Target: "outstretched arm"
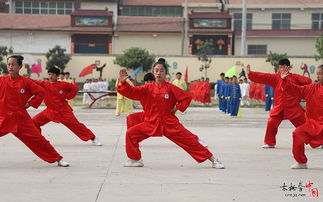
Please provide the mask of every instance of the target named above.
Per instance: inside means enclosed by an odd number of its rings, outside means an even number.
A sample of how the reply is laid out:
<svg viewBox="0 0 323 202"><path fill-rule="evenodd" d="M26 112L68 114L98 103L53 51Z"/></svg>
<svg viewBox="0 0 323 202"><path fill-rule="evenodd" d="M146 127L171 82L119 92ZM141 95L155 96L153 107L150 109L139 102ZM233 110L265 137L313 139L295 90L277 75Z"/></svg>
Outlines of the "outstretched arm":
<svg viewBox="0 0 323 202"><path fill-rule="evenodd" d="M306 99L309 92L309 90L308 86L299 86L294 84L290 81L289 74L289 70L286 68L285 67L281 73L281 79L283 79L282 87L283 91L285 91L290 94L300 99Z"/></svg>
<svg viewBox="0 0 323 202"><path fill-rule="evenodd" d="M277 78L274 74L266 73L255 72L251 71L250 66L248 63L247 68L248 78L252 81L254 82L263 84L273 86L271 87L275 87L277 83Z"/></svg>
<svg viewBox="0 0 323 202"><path fill-rule="evenodd" d="M138 87L131 86L126 80L129 78L125 69L121 69L119 73L119 78L117 82L117 92L126 97L130 99L137 100L141 100L144 96L146 92L146 89L147 85L145 85Z"/></svg>

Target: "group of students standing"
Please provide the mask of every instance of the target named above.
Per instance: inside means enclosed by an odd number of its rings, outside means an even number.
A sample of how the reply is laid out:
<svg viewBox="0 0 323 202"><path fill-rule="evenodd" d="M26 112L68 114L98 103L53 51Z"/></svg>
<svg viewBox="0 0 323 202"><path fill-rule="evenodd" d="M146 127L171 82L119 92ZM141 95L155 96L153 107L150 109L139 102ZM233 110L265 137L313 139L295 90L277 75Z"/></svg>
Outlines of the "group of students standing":
<svg viewBox="0 0 323 202"><path fill-rule="evenodd" d="M231 78L227 77L226 78L224 73L220 74L221 79L217 81L216 93L218 97L219 107L219 109L223 112L228 114L232 117L237 117L241 99L242 99L241 91L240 86L237 81L237 77L235 76L231 77Z"/></svg>
<svg viewBox="0 0 323 202"><path fill-rule="evenodd" d="M22 66L23 56L10 56L7 60L7 67L10 75L0 77L0 136L12 133L38 156L49 163L58 162L59 166L70 166L63 158L41 134L41 126L51 121L63 124L76 134L83 141L92 140L95 145L102 146L98 138L83 124L77 120L67 102L77 94L78 87L70 83L58 81L59 69L53 67L48 70L48 81L39 82L20 76L19 72ZM198 136L187 130L179 121L175 114L177 110L184 112L190 104L192 97L188 92L166 81L167 70L165 60L161 58L153 66L152 71L145 85L137 87L128 83L129 77L125 69L121 70L116 84L118 93L128 98L140 101L144 111L127 116L126 151L129 160L123 165L129 167L140 167L144 166L139 147L140 142L150 137L159 136L164 136L182 148L199 163L210 160L213 168L223 169L224 165L212 154L208 147L202 144ZM317 71L318 83L312 84L309 78L290 73L290 65L289 60L285 59L279 62L279 72L274 74L251 72L249 64L247 68L248 78L252 81L272 86L275 94L275 105L270 114L267 124L264 148L275 148L278 127L282 120L289 119L296 128L293 134L293 152L296 164L291 167L296 169L307 168L304 144L309 144L313 147L317 147L323 144L323 65L319 66ZM222 99L220 109L230 113L234 116L237 112L236 103L238 107L241 97L240 88L236 77L233 77L230 85L229 78L224 78L225 82L219 87L218 96ZM26 109L31 106L37 108L43 100L47 108L31 119ZM299 103L300 98L307 101L306 115Z"/></svg>

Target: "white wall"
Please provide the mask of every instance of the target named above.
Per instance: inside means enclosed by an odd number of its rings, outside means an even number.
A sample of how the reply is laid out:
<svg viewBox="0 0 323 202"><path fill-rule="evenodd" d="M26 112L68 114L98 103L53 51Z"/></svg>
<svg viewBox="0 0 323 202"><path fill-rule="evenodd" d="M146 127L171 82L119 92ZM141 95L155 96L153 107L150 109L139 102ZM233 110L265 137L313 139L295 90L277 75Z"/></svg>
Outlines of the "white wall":
<svg viewBox="0 0 323 202"><path fill-rule="evenodd" d="M117 65L113 63L115 56L97 55L84 55L79 54L75 55L71 55L72 57L65 70L70 72L72 77L75 77L77 81L83 81L87 78L99 78L99 73L94 70L93 74L80 78L78 76L82 69L87 66L94 63L96 60L100 60L101 65L105 63L107 64L103 72L103 78L106 78L107 80L116 79L121 68ZM215 82L218 78L221 72L226 72L231 67L237 63L243 64L245 65L250 64L253 71L273 73L273 68L270 63L266 62L266 57L227 57L213 57L210 69L208 71L208 76L211 82ZM188 80L191 81L202 77L205 73L198 71L202 63L195 57L169 57L161 56L165 58L167 62L171 65L170 69L171 79L174 79L177 71L184 73L187 66L188 68ZM309 68L312 64L316 67L320 65L322 61L317 61L313 58L302 58L289 58L293 67L292 72L295 73L302 74L302 70L299 68L302 63L306 63ZM46 59L44 55L34 55L35 60L42 59L43 72L39 78L38 78L36 74L32 74L33 79L42 79L43 77L47 77L47 73L45 69L46 63ZM242 66L237 64L237 74L241 73ZM138 81L142 80L145 73L137 76ZM316 79L316 73L310 75L312 79ZM174 62L178 63L177 68L172 67ZM22 68L21 74L25 73L25 68ZM156 56L156 60L160 57L160 56ZM133 70L129 70L130 73Z"/></svg>
<svg viewBox="0 0 323 202"><path fill-rule="evenodd" d="M46 53L50 49L59 44L61 47L66 49L66 53L71 53L71 36L65 33L35 32L0 32L0 46L13 47L14 52L27 53Z"/></svg>
<svg viewBox="0 0 323 202"><path fill-rule="evenodd" d="M282 53L287 53L288 56L308 56L312 57L316 51L315 47L316 39L317 38L311 37L312 38L306 37L281 37L283 38L277 37L253 37L247 39L247 45L267 45L267 54L271 51L277 53L284 54ZM240 55L241 38L236 38L235 43L235 55Z"/></svg>
<svg viewBox="0 0 323 202"><path fill-rule="evenodd" d="M147 49L150 53L158 55L158 54L163 55L181 55L182 43L182 35L177 33L171 34L163 34L157 33L153 36L154 33L141 34L135 33L118 33L119 37L113 37L113 54L122 54L124 50L125 50L131 47L139 47Z"/></svg>

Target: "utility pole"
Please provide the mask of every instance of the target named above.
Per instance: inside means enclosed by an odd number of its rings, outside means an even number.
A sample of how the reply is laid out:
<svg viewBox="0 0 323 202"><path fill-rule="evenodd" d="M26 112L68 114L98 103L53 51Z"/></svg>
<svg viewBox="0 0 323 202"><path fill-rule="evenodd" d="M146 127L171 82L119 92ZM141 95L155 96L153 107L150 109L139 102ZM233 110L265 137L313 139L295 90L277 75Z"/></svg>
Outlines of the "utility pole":
<svg viewBox="0 0 323 202"><path fill-rule="evenodd" d="M184 41L183 46L184 44L183 52L184 54L182 55L187 56L188 54L188 0L185 0L184 11Z"/></svg>
<svg viewBox="0 0 323 202"><path fill-rule="evenodd" d="M9 8L9 13L13 13L12 10L12 0L8 0Z"/></svg>
<svg viewBox="0 0 323 202"><path fill-rule="evenodd" d="M241 39L241 56L246 56L246 51L247 47L246 49L247 39L246 33L247 17L247 0L243 0L242 3L242 22Z"/></svg>

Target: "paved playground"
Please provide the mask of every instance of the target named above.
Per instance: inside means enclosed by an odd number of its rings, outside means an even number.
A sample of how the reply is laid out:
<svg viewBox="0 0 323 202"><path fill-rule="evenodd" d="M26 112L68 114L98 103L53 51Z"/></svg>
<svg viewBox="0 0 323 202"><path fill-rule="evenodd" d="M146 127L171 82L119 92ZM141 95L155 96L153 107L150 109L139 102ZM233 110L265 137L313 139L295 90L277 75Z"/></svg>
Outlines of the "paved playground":
<svg viewBox="0 0 323 202"><path fill-rule="evenodd" d="M68 202L151 202L218 202L241 201L245 202L262 201L323 201L320 193L323 189L323 150L307 148L307 153L309 161L307 170L290 170L290 165L294 163L291 153L291 133L294 128L288 121L284 121L280 127L277 139L277 149L265 150L261 148L268 114L259 108L242 108L242 118L232 118L220 112L215 108L189 108L186 114L178 116L183 124L207 143L213 152L226 166L225 170L212 169L210 161L198 164L184 151L166 138L151 138L144 141L141 145L145 167L141 168L127 168L122 166L127 159L124 146L126 129L124 116L118 117L114 116L114 109L89 109L77 107L75 111L76 116L90 128L101 140L104 146L99 147L80 140L62 125L51 123L43 127L43 134L66 160L70 163L72 167L64 168L44 162L34 155L18 140L11 134L5 136L0 139L0 202L55 202L59 201ZM28 110L32 116L42 109L34 109ZM320 192L318 197L310 196L316 191Z"/></svg>

